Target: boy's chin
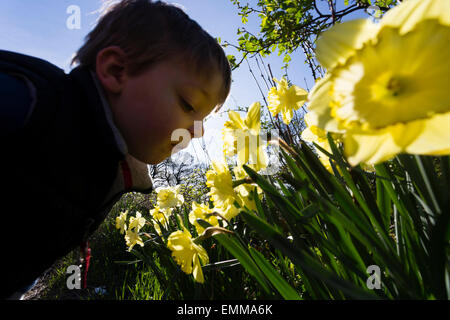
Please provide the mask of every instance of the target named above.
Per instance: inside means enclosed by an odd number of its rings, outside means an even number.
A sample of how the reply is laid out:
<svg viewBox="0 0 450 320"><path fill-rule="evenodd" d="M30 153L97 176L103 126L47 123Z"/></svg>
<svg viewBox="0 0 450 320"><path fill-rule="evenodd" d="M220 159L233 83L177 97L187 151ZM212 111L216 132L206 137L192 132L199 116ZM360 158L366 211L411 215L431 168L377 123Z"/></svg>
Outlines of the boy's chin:
<svg viewBox="0 0 450 320"><path fill-rule="evenodd" d="M155 165L160 163L166 159L166 158L170 156L170 153L166 154L163 154L161 153L157 155L152 155L151 157L147 157L144 161L140 160L150 165Z"/></svg>
<svg viewBox="0 0 450 320"><path fill-rule="evenodd" d="M132 152L130 149L130 154L135 158L140 161L150 165L155 165L160 163L172 155L177 153L186 147L179 145L175 147L173 144L168 144L163 146L152 149L152 152Z"/></svg>
<svg viewBox="0 0 450 320"><path fill-rule="evenodd" d="M168 157L170 156L170 152L158 152L150 154L144 154L134 153L130 152L130 155L134 157L136 159L144 163L151 165L155 165L160 163Z"/></svg>

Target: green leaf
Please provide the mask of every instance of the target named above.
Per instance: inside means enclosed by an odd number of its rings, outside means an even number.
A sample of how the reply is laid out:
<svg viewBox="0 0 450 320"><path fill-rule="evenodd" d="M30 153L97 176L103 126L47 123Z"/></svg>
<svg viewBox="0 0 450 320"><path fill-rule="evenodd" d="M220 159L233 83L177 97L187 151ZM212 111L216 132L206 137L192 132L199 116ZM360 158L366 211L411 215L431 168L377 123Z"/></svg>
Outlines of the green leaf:
<svg viewBox="0 0 450 320"><path fill-rule="evenodd" d="M337 289L342 291L351 297L357 299L378 299L378 297L364 290L345 280L338 277L322 267L319 263L312 258L303 251L293 246L293 245L271 226L261 219L253 214L243 211L241 214L246 222L254 228L274 246L286 255L296 264L301 268L313 275L318 279Z"/></svg>
<svg viewBox="0 0 450 320"><path fill-rule="evenodd" d="M381 216L383 221L383 225L385 230L388 230L390 226L390 220L392 213L391 200L380 178L376 178L376 187L377 205L381 213Z"/></svg>
<svg viewBox="0 0 450 320"><path fill-rule="evenodd" d="M286 53L283 59L284 64L285 63L289 63L291 61L291 57L288 55Z"/></svg>
<svg viewBox="0 0 450 320"><path fill-rule="evenodd" d="M263 289L267 294L271 294L271 290L267 281L267 280L262 272L258 267L249 254L239 241L233 236L222 234L218 234L213 237L224 247L237 259L238 259L246 271L256 279ZM211 226L210 224L203 220L198 219L198 222L202 227L207 228Z"/></svg>
<svg viewBox="0 0 450 320"><path fill-rule="evenodd" d="M273 285L283 297L284 299L289 300L301 300L301 298L296 290L293 289L281 276L273 267L264 257L261 253L257 251L253 248L250 248L250 253L255 260L258 265L264 273L265 275Z"/></svg>

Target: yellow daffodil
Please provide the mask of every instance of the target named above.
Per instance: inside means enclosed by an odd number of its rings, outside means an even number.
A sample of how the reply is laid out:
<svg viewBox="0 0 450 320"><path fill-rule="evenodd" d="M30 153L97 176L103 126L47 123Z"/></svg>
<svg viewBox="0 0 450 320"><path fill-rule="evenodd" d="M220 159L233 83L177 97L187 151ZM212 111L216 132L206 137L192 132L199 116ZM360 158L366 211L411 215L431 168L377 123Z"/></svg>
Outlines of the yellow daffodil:
<svg viewBox="0 0 450 320"><path fill-rule="evenodd" d="M199 235L203 233L204 229L203 227L199 225L196 219L201 219L206 221L212 225L213 226L219 226L219 223L217 217L211 214L215 211L205 204L200 204L194 201L192 203L192 209L190 213L189 214L189 222L194 225Z"/></svg>
<svg viewBox="0 0 450 320"><path fill-rule="evenodd" d="M144 245L144 244L142 240L137 231L133 231L132 229L128 229L125 236L126 244L129 248L128 247L128 251L130 251L133 249L134 245L139 244L142 248Z"/></svg>
<svg viewBox="0 0 450 320"><path fill-rule="evenodd" d="M184 203L184 198L182 194L179 193L179 188L180 190L181 185L178 185L174 187L161 187L154 189L157 193L157 205L162 209L170 208L179 206Z"/></svg>
<svg viewBox="0 0 450 320"><path fill-rule="evenodd" d="M161 209L158 205L154 209L150 210L150 213L153 219L154 219L153 224L154 228L161 237L162 233L159 223L160 224L165 228L167 229L169 225L169 219L172 209L172 208Z"/></svg>
<svg viewBox="0 0 450 320"><path fill-rule="evenodd" d="M317 126L308 124L312 122L309 119L312 113L307 113L304 117L305 122L307 127L302 133L301 138L305 141L312 143L315 143L326 151L332 154L332 152L327 136L327 132ZM314 149L318 152L319 159L321 162L330 173L334 173L333 172L328 156L318 149L316 148ZM334 138L336 142L340 142L340 134L333 134L333 138Z"/></svg>
<svg viewBox="0 0 450 320"><path fill-rule="evenodd" d="M228 115L230 120L226 121L222 130L222 139L224 143L223 148L225 156L233 156L237 154L237 160L238 166L242 166L243 164L247 164L257 171L261 170L267 167L268 162L266 153L263 149L265 143L260 135L260 116L261 106L259 102L255 102L250 107L245 119L242 119L240 115L234 111L229 111Z"/></svg>
<svg viewBox="0 0 450 320"><path fill-rule="evenodd" d="M305 122L307 127L302 133L301 138L305 141L315 143L325 150L331 154L332 152L327 136L327 132L319 127L313 125L309 126L311 113L307 113L304 117ZM320 160L323 165L330 173L334 173L331 166L329 157L317 148L315 148L318 154ZM372 172L376 171L372 165L364 163L360 163L361 167L364 171ZM336 133L331 133L331 135L336 144L342 143L342 134ZM338 171L340 171L340 167L337 167Z"/></svg>
<svg viewBox="0 0 450 320"><path fill-rule="evenodd" d="M116 228L119 229L121 234L123 234L126 232L127 228L126 222L127 218L128 210L124 212L123 213L122 211L118 218L117 216L116 219Z"/></svg>
<svg viewBox="0 0 450 320"><path fill-rule="evenodd" d="M278 81L275 77L273 80L277 83L277 86L271 88L268 94L268 100L269 104L268 107L273 116L275 116L281 112L283 118L283 122L287 125L289 124L293 117L293 112L301 107L306 101L308 93L307 91L301 88L294 85L289 87L287 80L284 78Z"/></svg>
<svg viewBox="0 0 450 320"><path fill-rule="evenodd" d="M213 202L216 211L225 217L225 219L229 220L236 216L239 212L238 208L234 205L234 201L239 201L233 187L233 182L231 174L225 161L213 161L212 163L213 169L206 172L206 179L207 177L206 185L211 189L208 194Z"/></svg>
<svg viewBox="0 0 450 320"><path fill-rule="evenodd" d="M252 183L243 183L234 188L242 204L251 210L257 210L256 203L251 197L251 191L256 190L259 197L262 197L263 193L262 189L256 184ZM240 180L248 177L245 171L242 167L235 167L233 170L236 180Z"/></svg>
<svg viewBox="0 0 450 320"><path fill-rule="evenodd" d="M317 45L317 59L327 70L326 76L316 83L309 96L312 125L317 126L327 131L344 133L344 150L350 164L355 165L361 163L375 164L387 160L400 153L431 155L441 155L450 154L450 91L448 87L450 76L450 1L446 0L408 0L392 9L376 24L368 20L356 20L337 25L324 33Z"/></svg>
<svg viewBox="0 0 450 320"><path fill-rule="evenodd" d="M142 217L141 213L140 212L136 212L136 216L134 217L130 217L129 225L129 229L133 229L137 232L145 225L146 219Z"/></svg>
<svg viewBox="0 0 450 320"><path fill-rule="evenodd" d="M193 274L195 281L200 283L204 283L204 278L201 265L209 263L209 258L207 253L203 247L194 243L191 235L187 229L183 227L183 231L179 230L172 233L168 239L167 246L172 252L172 256L176 262L176 263L180 265L183 272L187 274Z"/></svg>
<svg viewBox="0 0 450 320"><path fill-rule="evenodd" d="M304 117L305 124L307 125L307 128L302 132L301 137L304 140L308 142L315 143L327 151L327 152L332 153L327 136L327 132L319 127L315 125L310 125L311 121L309 119L311 115L311 113L307 113Z"/></svg>

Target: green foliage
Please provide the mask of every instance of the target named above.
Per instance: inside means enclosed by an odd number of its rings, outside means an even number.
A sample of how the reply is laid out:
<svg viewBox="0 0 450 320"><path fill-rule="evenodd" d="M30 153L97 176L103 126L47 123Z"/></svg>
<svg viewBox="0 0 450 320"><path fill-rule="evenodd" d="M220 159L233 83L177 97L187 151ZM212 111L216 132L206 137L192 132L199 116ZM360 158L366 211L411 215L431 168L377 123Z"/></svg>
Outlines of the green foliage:
<svg viewBox="0 0 450 320"><path fill-rule="evenodd" d="M304 143L289 150L291 154L282 153L290 170L280 179L267 179L246 167L247 174L264 190L267 200L267 206L258 206L257 212L244 211L240 212L247 223L263 238L268 240L274 250L292 262L305 286L304 297L315 299L450 299L450 292L446 280L450 274L449 230L450 226L450 202L448 196L450 185L450 157L435 158L420 156L400 155L390 163L384 163L376 166L376 173L365 172L359 167L351 169L342 154L342 150L329 138L334 153L328 155L333 159L334 175L326 170L310 148ZM381 268L381 289L370 289L367 285L369 277L368 267L374 265ZM280 228L283 220L287 222L285 228Z"/></svg>
<svg viewBox="0 0 450 320"><path fill-rule="evenodd" d="M242 23L246 24L250 17L256 17L260 23L258 32L248 30L244 27L238 28L237 33L239 35L238 44L234 45L243 55L243 59L239 62L232 65L235 69L249 55L259 54L264 57L277 51L279 55L284 55L283 61L287 67L291 59L292 54L300 48L305 55L307 61L311 62L311 56L315 42L320 33L335 24L341 22L344 17L355 11L368 9L372 4L379 7L384 13L397 3L393 0L383 0L373 1L367 0L345 1L345 8L336 8L332 1L329 2L329 12L320 12L316 0L258 0L252 8L248 3L244 5L238 0L231 0L238 10L238 14L242 19ZM319 66L314 66L313 74L317 72ZM231 45L226 41L224 45Z"/></svg>
<svg viewBox="0 0 450 320"><path fill-rule="evenodd" d="M168 229L160 237L150 223L143 228L147 236L144 248L137 246L128 253L123 238L114 227L114 219L122 210L139 211L150 222L148 199L137 193L124 194L91 242L94 256L88 278L88 291L79 293L65 289L65 268L75 261L69 255L52 284L53 290L45 298L118 299L299 299L450 299L450 289L446 281L450 272L450 198L450 157L433 157L401 155L390 161L376 166L376 172L366 172L359 167L351 168L343 157L341 145L336 145L329 135L332 154L327 153L332 160L333 174L324 167L310 147L302 142L281 152L286 165L277 176L263 177L245 166L245 170L254 182L263 190L265 197L261 200L253 194L256 204L256 212L242 207L241 212L227 227L233 234L219 234L200 243L208 252L211 263L203 267L205 284L195 283L191 275L184 274L172 258L166 245L168 235L179 228L179 222L172 216ZM381 269L381 289L369 288L368 267L376 265ZM190 188L184 187L185 196L192 201L204 201L202 182L196 187L193 180ZM195 236L195 229L186 221L191 203L186 203L175 212ZM107 296L93 294L94 287L106 287ZM206 228L206 222L199 220Z"/></svg>
<svg viewBox="0 0 450 320"><path fill-rule="evenodd" d="M149 223L140 232L144 240L145 247L136 246L128 254L128 258L116 262L128 269L128 274L117 294L117 298L122 299L223 299L239 299L262 298L271 296L269 289L263 290L249 278L249 275L238 261L222 245L216 245L212 238L207 239L202 242L202 246L207 250L211 263L203 267L205 283L201 284L195 282L192 276L184 273L172 258L171 252L167 247L168 236L181 228L181 223L188 228L193 236L197 235L195 228L188 222L188 217L193 201L201 203L206 201L205 170L195 169L185 179L180 190L185 199L184 204L174 210L169 220L169 226L160 237L153 226L153 221L148 211L156 204L154 192L150 197L152 203L150 206L146 199L140 201L138 193L134 195L135 199L129 203L129 197L124 196L120 211L129 210L130 215L139 210ZM231 241L226 247L242 251L246 251L235 241ZM236 290L236 283L243 284L241 290Z"/></svg>

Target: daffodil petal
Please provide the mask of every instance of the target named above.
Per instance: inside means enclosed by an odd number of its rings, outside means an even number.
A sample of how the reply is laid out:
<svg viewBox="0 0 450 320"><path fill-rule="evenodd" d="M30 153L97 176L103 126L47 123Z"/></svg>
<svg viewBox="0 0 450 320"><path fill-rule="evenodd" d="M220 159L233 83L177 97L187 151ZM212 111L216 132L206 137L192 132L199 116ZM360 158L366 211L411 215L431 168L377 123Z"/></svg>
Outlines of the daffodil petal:
<svg viewBox="0 0 450 320"><path fill-rule="evenodd" d="M398 28L401 35L413 30L419 23L425 20L438 20L440 24L450 26L450 1L446 0L417 0L413 1L409 0L410 1L405 1L401 4L388 11L381 21L380 26L381 28L386 27Z"/></svg>
<svg viewBox="0 0 450 320"><path fill-rule="evenodd" d="M261 106L259 102L255 102L250 106L245 120L244 121L244 125L250 129L259 132L260 128L260 114Z"/></svg>
<svg viewBox="0 0 450 320"><path fill-rule="evenodd" d="M390 159L403 150L396 144L391 134L388 130L384 130L381 132L375 132L371 134L363 133L347 132L344 138L344 152L350 164L354 166L362 162L369 164L376 164Z"/></svg>
<svg viewBox="0 0 450 320"><path fill-rule="evenodd" d="M228 114L229 118L233 125L233 129L243 129L244 127L244 122L241 117L237 112L233 111L229 111Z"/></svg>
<svg viewBox="0 0 450 320"><path fill-rule="evenodd" d="M308 117L307 121L309 126L316 126L326 131L333 132L343 132L339 127L337 120L331 116L331 110L330 106L331 100L331 93L332 83L330 80L331 77L328 73L325 77L317 82L309 94L308 99L310 102L308 106Z"/></svg>
<svg viewBox="0 0 450 320"><path fill-rule="evenodd" d="M330 69L334 68L337 64L342 64L359 49L368 41L376 36L378 26L367 19L357 19L354 20L335 25L334 27L324 32L317 42L316 51L316 57L323 67Z"/></svg>
<svg viewBox="0 0 450 320"><path fill-rule="evenodd" d="M173 254L178 260L177 262L180 264L182 271L186 273L187 274L191 274L193 270L192 262L193 258L193 255L191 251L186 250L184 251L174 252Z"/></svg>
<svg viewBox="0 0 450 320"><path fill-rule="evenodd" d="M450 112L443 114L438 114L429 119L419 120L422 129L422 130L419 136L405 148L406 152L413 154L434 155L445 155L450 154Z"/></svg>
<svg viewBox="0 0 450 320"><path fill-rule="evenodd" d="M194 264L193 269L193 276L196 282L200 283L204 283L204 278L201 266L199 260L198 255L196 254L194 254L193 263Z"/></svg>
<svg viewBox="0 0 450 320"><path fill-rule="evenodd" d="M350 164L355 165L359 163L376 164L387 160L399 153L405 152L413 154L432 155L442 155L450 153L450 135L448 129L450 125L450 111L449 113L436 115L431 118L418 120L403 124L401 123L390 126L380 130L375 130L369 133L365 132L360 132L356 133L351 131L347 132L345 143L345 152L348 158Z"/></svg>
<svg viewBox="0 0 450 320"><path fill-rule="evenodd" d="M315 141L316 137L316 135L311 131L310 127L308 127L302 132L301 137L301 139L308 142L312 142Z"/></svg>
<svg viewBox="0 0 450 320"><path fill-rule="evenodd" d="M209 257L205 249L200 245L194 244L195 249L198 254L198 258L199 257L202 264L208 264L209 262Z"/></svg>
<svg viewBox="0 0 450 320"><path fill-rule="evenodd" d="M259 146L258 149L257 157L256 162L257 160L258 171L263 169L267 168L268 164L268 158L267 154L264 150L263 146Z"/></svg>
<svg viewBox="0 0 450 320"><path fill-rule="evenodd" d="M293 113L292 109L288 109L290 110L286 110L282 112L283 120L283 122L287 125L289 124L293 117Z"/></svg>

